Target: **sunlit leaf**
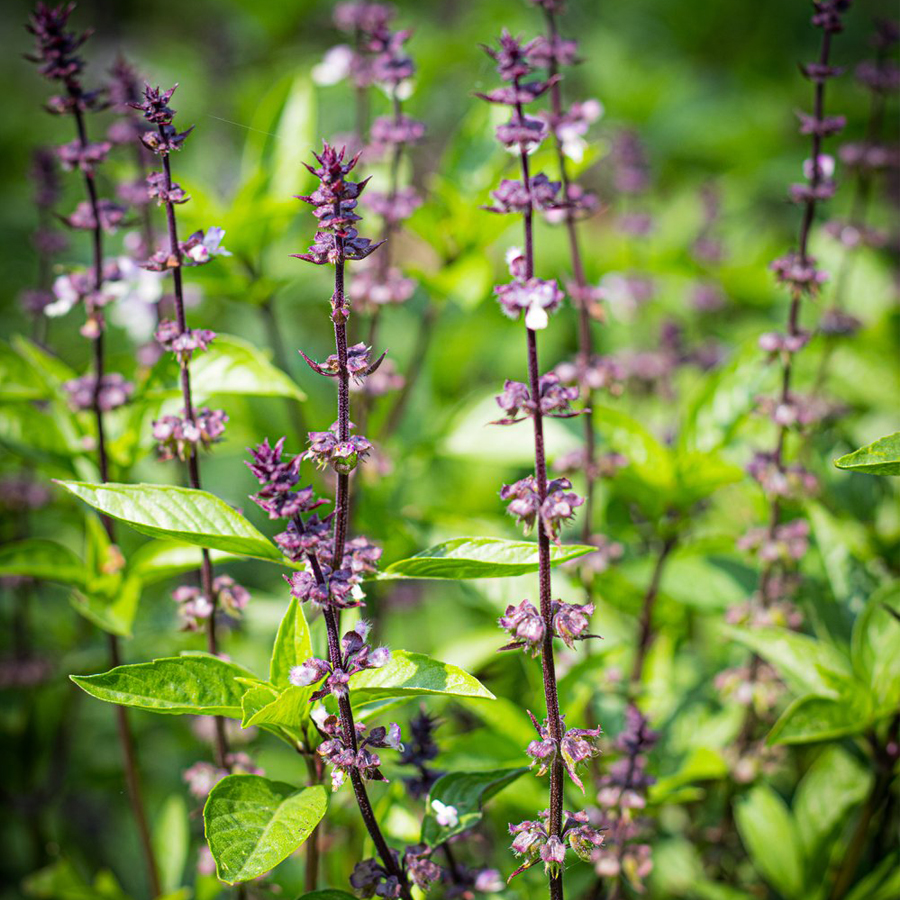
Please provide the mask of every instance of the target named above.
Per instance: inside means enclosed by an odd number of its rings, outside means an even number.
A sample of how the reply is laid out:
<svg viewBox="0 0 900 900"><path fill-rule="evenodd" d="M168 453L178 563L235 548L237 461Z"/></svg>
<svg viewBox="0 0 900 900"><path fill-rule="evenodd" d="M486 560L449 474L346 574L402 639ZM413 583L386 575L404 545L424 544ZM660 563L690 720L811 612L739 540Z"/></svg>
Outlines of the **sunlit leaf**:
<svg viewBox="0 0 900 900"><path fill-rule="evenodd" d="M859 449L834 460L834 465L839 468L855 472L888 476L900 476L900 432L895 432Z"/></svg>
<svg viewBox="0 0 900 900"><path fill-rule="evenodd" d="M321 786L298 788L255 775L230 775L219 782L210 793L204 808L204 823L206 838L216 863L218 879L230 884L247 881L269 872L305 842L323 816L327 806L327 793Z"/></svg>

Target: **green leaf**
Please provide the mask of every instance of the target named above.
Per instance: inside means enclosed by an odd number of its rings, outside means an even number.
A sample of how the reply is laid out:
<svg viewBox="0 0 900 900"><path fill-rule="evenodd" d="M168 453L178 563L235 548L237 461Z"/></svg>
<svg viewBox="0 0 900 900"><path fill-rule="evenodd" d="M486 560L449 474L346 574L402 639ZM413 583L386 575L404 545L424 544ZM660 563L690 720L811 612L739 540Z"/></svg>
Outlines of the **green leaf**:
<svg viewBox="0 0 900 900"><path fill-rule="evenodd" d="M814 693L823 696L833 696L837 693L834 686L836 681L849 683L852 674L847 659L831 644L786 629L771 627L752 629L725 626L726 633L755 652L774 667L792 690L798 694Z"/></svg>
<svg viewBox="0 0 900 900"><path fill-rule="evenodd" d="M46 386L26 361L17 353L4 343L0 343L0 402L21 401L48 399L51 395Z"/></svg>
<svg viewBox="0 0 900 900"><path fill-rule="evenodd" d="M535 572L539 569L537 543L493 538L461 537L431 547L410 558L392 563L385 568L379 577L383 579L463 579L493 577L508 577ZM555 546L551 547L551 565L555 566L593 551L597 548L585 545Z"/></svg>
<svg viewBox="0 0 900 900"><path fill-rule="evenodd" d="M301 728L304 722L310 718L311 708L309 700L315 688L309 686L297 686L291 685L280 691L264 705L259 705L263 698L261 693L253 695L244 705L243 727L262 725L276 725L296 729Z"/></svg>
<svg viewBox="0 0 900 900"><path fill-rule="evenodd" d="M310 634L301 603L293 596L278 629L269 666L269 681L277 687L286 687L290 684L289 675L292 668L301 664L313 656Z"/></svg>
<svg viewBox="0 0 900 900"><path fill-rule="evenodd" d="M25 576L65 584L84 586L89 576L84 563L78 556L65 546L52 541L41 539L27 539L6 544L0 546L0 575Z"/></svg>
<svg viewBox="0 0 900 900"><path fill-rule="evenodd" d="M900 581L885 585L871 595L863 611L855 620L851 638L851 660L857 676L872 689L878 708L896 708L900 703L900 654L896 651L900 643L900 621L891 613L900 614Z"/></svg>
<svg viewBox="0 0 900 900"><path fill-rule="evenodd" d="M767 739L770 744L796 744L811 743L861 733L870 726L872 719L871 703L859 691L843 695L839 698L815 696L805 696L797 699L788 706L773 727Z"/></svg>
<svg viewBox="0 0 900 900"><path fill-rule="evenodd" d="M736 805L735 817L740 835L754 865L763 878L786 898L799 898L803 896L804 882L804 860L803 849L795 823L785 803L777 793L765 784L759 784L751 790L745 799Z"/></svg>
<svg viewBox="0 0 900 900"><path fill-rule="evenodd" d="M22 885L24 895L40 900L129 900L128 895L122 890L115 877L109 870L103 869L98 872L92 884L85 880L68 860L61 859L51 865L34 873L25 878Z"/></svg>
<svg viewBox="0 0 900 900"><path fill-rule="evenodd" d="M812 872L825 872L829 845L838 834L854 806L862 801L869 791L872 775L845 750L838 746L827 746L801 779L794 796L793 807L799 833Z"/></svg>
<svg viewBox="0 0 900 900"><path fill-rule="evenodd" d="M190 845L189 812L182 793L174 793L168 797L155 823L152 837L154 852L158 867L161 886L164 893L174 891L182 885L184 872Z"/></svg>
<svg viewBox="0 0 900 900"><path fill-rule="evenodd" d="M81 482L59 481L61 485L92 507L111 517L124 522L138 532L154 537L173 538L203 547L280 563L284 562L282 555L249 521L222 500L207 492L168 485L140 484L92 484Z"/></svg>
<svg viewBox="0 0 900 900"><path fill-rule="evenodd" d="M349 685L353 701L358 702L389 697L404 697L431 694L437 694L489 699L494 699L494 695L475 678L457 666L435 660L425 655L401 650L394 652L388 664L378 669L368 669L351 676Z"/></svg>
<svg viewBox="0 0 900 900"><path fill-rule="evenodd" d="M483 804L528 771L528 767L478 772L454 772L445 774L436 781L429 793L426 805L426 813L422 827L421 840L434 847L454 836L471 828L481 820ZM434 800L456 809L458 821L456 825L439 825L433 805Z"/></svg>
<svg viewBox="0 0 900 900"><path fill-rule="evenodd" d="M71 605L80 614L105 631L123 637L131 637L133 623L136 616L141 595L142 584L139 578L131 576L124 578L117 576L111 576L107 584L104 579L89 585L82 591L76 590L70 598Z"/></svg>
<svg viewBox="0 0 900 900"><path fill-rule="evenodd" d="M219 334L206 352L195 356L190 365L192 392L195 402L199 403L214 395L237 395L286 397L300 401L306 400L306 395L287 374L273 365L266 354L257 347L235 336ZM180 391L171 385L178 385L178 365L172 358L165 357L154 367L145 396L152 397L180 397Z"/></svg>
<svg viewBox="0 0 900 900"><path fill-rule="evenodd" d="M660 779L649 788L648 795L650 802L656 804L671 800L671 796L680 789L697 781L717 780L728 776L728 766L721 754L714 750L698 746L688 756L676 772Z"/></svg>
<svg viewBox="0 0 900 900"><path fill-rule="evenodd" d="M144 584L152 584L197 569L201 562L201 555L196 544L165 540L154 540L146 543L133 553L128 560L128 571L141 579ZM234 559L236 555L218 550L210 550L210 558L215 563Z"/></svg>
<svg viewBox="0 0 900 900"><path fill-rule="evenodd" d="M859 449L834 460L834 465L839 468L855 472L888 476L895 476L900 475L900 432L895 432Z"/></svg>
<svg viewBox="0 0 900 900"><path fill-rule="evenodd" d="M242 712L241 724L244 728L249 727L251 719L271 702L278 697L278 692L270 686L263 683L257 683L250 685L245 685L245 692L241 698Z"/></svg>
<svg viewBox="0 0 900 900"><path fill-rule="evenodd" d="M102 674L70 677L78 686L96 698L104 701L164 714L218 715L241 719L241 698L245 688L236 679L251 675L245 668L215 657L200 654L158 659L151 662L120 666Z"/></svg>
<svg viewBox="0 0 900 900"><path fill-rule="evenodd" d="M204 808L204 823L206 838L216 863L218 879L230 884L247 881L269 872L305 842L325 813L328 798L323 787L317 786L299 789L287 784L272 781L256 775L230 775L219 782L210 793Z"/></svg>

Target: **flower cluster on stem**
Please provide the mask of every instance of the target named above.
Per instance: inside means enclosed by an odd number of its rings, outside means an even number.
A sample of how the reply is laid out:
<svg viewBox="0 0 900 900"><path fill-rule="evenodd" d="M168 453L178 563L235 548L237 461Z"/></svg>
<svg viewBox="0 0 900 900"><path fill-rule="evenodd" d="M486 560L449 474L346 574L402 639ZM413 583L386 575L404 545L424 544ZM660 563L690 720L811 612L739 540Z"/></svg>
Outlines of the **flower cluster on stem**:
<svg viewBox="0 0 900 900"><path fill-rule="evenodd" d="M529 156L549 133L548 120L526 113L526 107L553 87L559 77L534 78L537 68L546 67L547 43L541 39L524 43L504 30L496 47L485 47L504 83L481 98L510 108L510 120L497 128L497 140L518 157L521 178L504 182L493 195L496 203L489 211L523 216L524 249L511 252L507 260L513 281L494 289L504 312L514 319L524 317L527 345L528 384L508 383L497 401L508 417L499 424L510 425L526 417L532 420L535 458L534 474L502 489L501 498L510 501L509 511L528 527L537 526L540 597L539 610L527 601L508 609L500 624L511 632L516 646L540 652L546 709L544 725L535 724L540 739L529 744L528 752L550 779L550 806L538 819L511 826L513 852L524 859L511 877L541 862L545 866L552 900L562 899L566 842L581 856L586 846L602 844L602 837L588 826L585 814L563 814L563 791L566 772L580 786L574 764L597 754L598 729L566 729L560 709L556 681L553 639L557 634L569 644L586 630L589 607L554 602L551 583L550 548L563 525L584 500L568 490L572 485L564 478L548 483L543 424L544 415L570 415L569 402L575 397L559 384L558 376L540 376L537 333L549 325L549 315L557 308L563 296L555 281L536 277L533 228L535 211L551 209L560 186L540 174L531 175Z"/></svg>
<svg viewBox="0 0 900 900"><path fill-rule="evenodd" d="M385 664L390 656L384 648L371 650L365 640L366 630L349 632L340 640L340 609L362 605L363 596L358 584L364 574L373 571L381 552L364 538L348 539L351 473L361 462L371 444L361 435L351 435L350 406L350 377L365 378L369 363L362 364L351 373L347 331L350 308L345 290L345 262L364 259L380 245L360 236L354 225L361 218L354 210L368 180L357 183L347 179L359 160L325 143L313 166L306 165L318 183L312 194L298 198L313 206L319 229L308 252L294 256L317 265L332 264L336 273L330 307L335 343L335 358L322 365L310 363L319 374L337 379L337 420L328 432L311 433L308 456L335 469L338 490L333 515L317 522L311 535L299 511L291 519L288 531L279 537L279 545L307 558L308 568L291 578L291 590L300 600L313 602L322 609L328 640L328 660L309 659L292 677L304 684L326 681L317 695L334 694L340 715L321 723L327 738L318 750L332 765L332 781L337 788L348 774L360 812L378 856L357 866L352 883L364 895L411 897L411 883L425 888L432 882L425 849L408 848L403 858L386 844L365 787L365 778L380 777L378 756L366 747L400 747L399 727L376 728L365 738L354 720L350 703L348 681L353 671ZM266 444L254 454L266 505L278 509L283 503L272 494L289 493L298 480L299 462L281 463L281 444L272 449ZM300 502L308 508L315 502L311 496ZM356 347L354 357L366 355Z"/></svg>
<svg viewBox="0 0 900 900"><path fill-rule="evenodd" d="M764 526L750 530L741 540L741 546L756 555L762 570L753 603L765 610L775 606L786 621L798 626L800 619L790 602L798 584L795 568L808 549L808 525L803 519L784 520L785 507L803 496L815 483L814 476L799 463L789 464L787 457L790 436L819 422L828 412L827 405L820 399L799 393L794 385L796 355L807 345L809 335L799 325L804 302L814 300L829 277L809 252L809 242L819 203L835 195L834 158L824 152L824 140L842 131L845 117L825 114L825 91L827 82L843 71L831 63L833 37L843 30L843 16L850 4L847 0L816 0L811 23L822 31L818 60L800 67L804 75L813 85L813 113L797 112L801 133L810 137L810 156L803 164L804 181L790 186L790 198L802 209L797 247L770 264L778 283L786 287L790 297L787 326L783 333L767 333L760 338L760 347L780 366L780 385L777 396L757 398L757 411L771 420L776 430L773 449L755 455L748 468L751 475L760 485L769 505L768 520ZM752 740L761 692L755 688L757 678L765 682L767 673L758 656L754 655L746 672L746 683L737 684L741 692L756 699L738 741L738 751L744 751ZM720 683L734 685L735 679L720 679ZM749 622L759 621L759 616L749 615Z"/></svg>
<svg viewBox="0 0 900 900"><path fill-rule="evenodd" d="M214 255L228 255L221 245L222 229L213 228L195 233L185 242L179 240L175 207L190 199L172 178L170 154L180 149L193 127L179 133L174 124L175 111L168 105L178 85L164 91L147 84L141 100L131 102L151 127L137 132L142 145L160 160L161 170L149 174L146 179L148 196L165 209L168 246L153 253L141 266L147 270L172 273L175 320L161 320L155 334L158 343L175 357L179 365L182 402L181 415L167 415L153 422L153 432L162 459L178 458L185 462L190 488L201 490L200 448L207 448L222 437L227 416L224 411L194 406L189 363L193 353L205 351L216 336L212 331L189 329L186 318L182 268L208 263ZM236 584L225 591L217 587L209 552L204 548L201 552L200 591L195 597L191 588L179 589L186 597L174 597L182 605L182 616L188 628L199 619L205 619L208 652L218 654L217 611L223 597L240 598L228 605L233 616L247 603L243 589L235 593ZM216 752L218 766L227 769L228 745L223 718L216 717Z"/></svg>

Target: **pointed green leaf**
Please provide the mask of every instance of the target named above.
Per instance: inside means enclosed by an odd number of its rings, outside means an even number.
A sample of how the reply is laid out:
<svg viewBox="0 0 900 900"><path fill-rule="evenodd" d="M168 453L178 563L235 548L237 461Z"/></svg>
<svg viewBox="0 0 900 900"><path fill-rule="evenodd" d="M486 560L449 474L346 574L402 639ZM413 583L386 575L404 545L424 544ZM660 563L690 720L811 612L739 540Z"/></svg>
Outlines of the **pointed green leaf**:
<svg viewBox="0 0 900 900"><path fill-rule="evenodd" d="M278 697L278 691L268 685L260 683L250 685L244 684L245 691L241 699L242 712L241 723L243 728L250 727L250 720L259 712Z"/></svg>
<svg viewBox="0 0 900 900"><path fill-rule="evenodd" d="M92 484L81 482L59 481L61 485L88 504L103 513L127 524L138 532L155 537L173 538L203 547L280 563L284 561L280 551L245 518L222 500L207 492L168 485L140 484Z"/></svg>
<svg viewBox="0 0 900 900"><path fill-rule="evenodd" d="M164 714L220 715L240 719L242 715L241 700L245 688L236 679L252 674L244 668L215 657L200 654L158 659L151 662L120 666L102 674L83 676L70 676L75 683L89 694L104 701Z"/></svg>
<svg viewBox="0 0 900 900"><path fill-rule="evenodd" d="M140 578L144 584L152 584L197 569L201 562L201 554L196 544L165 540L154 540L146 543L131 555L128 561L128 571ZM219 550L210 550L210 558L214 563L234 559L236 555Z"/></svg>
<svg viewBox="0 0 900 900"><path fill-rule="evenodd" d="M427 694L440 694L489 699L494 699L494 695L475 678L457 666L435 660L425 655L400 650L393 653L390 661L382 668L365 670L352 676L349 683L352 701L358 702L389 697L400 697Z"/></svg>
<svg viewBox="0 0 900 900"><path fill-rule="evenodd" d="M837 698L816 696L806 696L796 699L787 707L773 727L767 739L770 744L801 744L829 740L844 736L863 733L872 723L872 708L868 697L857 691Z"/></svg>
<svg viewBox="0 0 900 900"><path fill-rule="evenodd" d="M301 728L304 722L310 718L311 710L309 699L314 690L311 686L296 686L292 685L280 691L270 702L252 712L243 722L244 727L263 725L276 725L296 729ZM262 698L260 695L248 701L252 704ZM246 708L249 712L249 703Z"/></svg>
<svg viewBox="0 0 900 900"><path fill-rule="evenodd" d="M324 815L327 804L327 794L321 786L299 788L253 775L230 775L219 782L210 793L204 808L204 823L206 838L216 863L218 879L230 884L247 881L269 872L304 843Z"/></svg>
<svg viewBox="0 0 900 900"><path fill-rule="evenodd" d="M764 784L758 784L735 808L735 818L741 838L756 869L784 898L802 898L804 886L804 852L793 817L781 797L771 788Z"/></svg>
<svg viewBox="0 0 900 900"><path fill-rule="evenodd" d="M289 675L292 668L301 664L313 655L310 635L302 605L296 598L292 597L278 630L273 649L269 671L269 681L277 687L285 687L289 685Z"/></svg>
<svg viewBox="0 0 900 900"><path fill-rule="evenodd" d="M299 401L305 400L306 396L290 377L272 363L266 353L254 345L234 336L219 333L206 352L195 356L191 362L191 386L195 402L199 403L214 395L235 395L287 397ZM145 397L179 397L178 382L178 365L169 357L165 357L154 367Z"/></svg>
<svg viewBox="0 0 900 900"><path fill-rule="evenodd" d="M183 793L172 793L167 799L154 825L152 840L163 893L176 891L183 883L183 876L190 845L189 813Z"/></svg>
<svg viewBox="0 0 900 900"><path fill-rule="evenodd" d="M834 460L834 465L839 468L855 472L873 474L885 476L900 476L900 432L895 432L859 449Z"/></svg>
<svg viewBox="0 0 900 900"><path fill-rule="evenodd" d="M725 626L725 631L728 635L753 650L774 667L792 690L798 694L812 693L824 696L835 696L835 682L849 681L851 674L849 662L839 650L829 643L782 628L770 627L755 629Z"/></svg>
<svg viewBox="0 0 900 900"><path fill-rule="evenodd" d="M445 774L436 781L428 795L425 818L422 827L421 840L434 847L454 836L471 828L481 820L483 804L528 771L527 767L477 772L454 772ZM437 812L433 801L455 809L456 824L440 825L437 820Z"/></svg>
<svg viewBox="0 0 900 900"><path fill-rule="evenodd" d="M0 546L0 575L24 576L66 584L83 586L89 577L84 563L78 556L65 546L49 540L39 539L27 539L6 544Z"/></svg>
<svg viewBox="0 0 900 900"><path fill-rule="evenodd" d="M431 547L410 558L392 563L379 575L380 579L462 579L496 577L508 577L536 572L539 568L537 543L493 538L461 537ZM597 548L585 545L555 546L551 547L551 565L555 566L593 551Z"/></svg>
<svg viewBox="0 0 900 900"><path fill-rule="evenodd" d="M71 605L80 614L106 632L123 637L131 637L133 624L137 613L142 587L141 581L135 577L109 576L109 583L103 584L104 580L87 585L83 591L75 591L70 598Z"/></svg>

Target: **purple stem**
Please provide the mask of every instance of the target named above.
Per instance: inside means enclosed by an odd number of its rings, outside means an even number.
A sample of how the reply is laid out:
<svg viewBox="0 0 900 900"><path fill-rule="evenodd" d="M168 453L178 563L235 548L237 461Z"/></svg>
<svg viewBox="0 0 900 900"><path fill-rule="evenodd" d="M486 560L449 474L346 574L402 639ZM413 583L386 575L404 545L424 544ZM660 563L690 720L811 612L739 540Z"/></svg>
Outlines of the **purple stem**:
<svg viewBox="0 0 900 900"><path fill-rule="evenodd" d="M182 256L179 244L174 204L168 198L165 203L170 253L179 263L172 269L176 319L180 334L187 332L181 264ZM200 574L202 591L212 609L207 621L207 650L212 655L218 655L218 646L215 622L218 600L213 588L213 568L209 551L203 547ZM186 358L180 358L180 378L185 416L191 423L195 423L195 412L193 407L189 364ZM217 766L229 770L228 759L229 750L223 717L215 716L215 747ZM190 488L201 490L201 482L198 447L192 443L187 460ZM166 198L172 190L171 166L168 153L161 154L165 182ZM160 124L159 132L164 144L166 139L164 130Z"/></svg>
<svg viewBox="0 0 900 900"><path fill-rule="evenodd" d="M563 735L563 728L559 705L553 648L553 639L550 540L540 515L537 527L538 533L540 610L545 625L541 649L543 683L550 735L557 748L550 770L550 816L548 826L548 835L560 837L562 829L564 767L559 749ZM533 418L535 457L535 476L541 506L547 498L547 474L542 415L539 403L535 403ZM539 379L540 375L536 332L526 327L527 338L529 386L532 398L540 398ZM526 267L525 280L534 277L533 209L530 203L523 215ZM563 900L563 880L562 871L549 875L551 900ZM520 148L520 162L524 187L530 194L530 173L528 156L524 148ZM516 114L521 121L524 117L522 103L516 103ZM514 79L514 89L519 92L519 81Z"/></svg>

